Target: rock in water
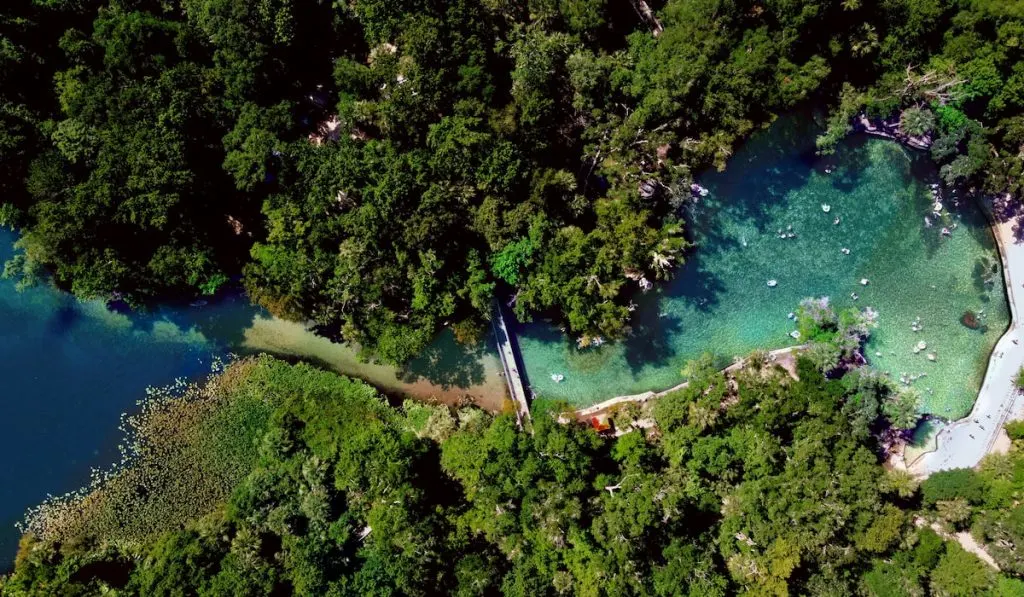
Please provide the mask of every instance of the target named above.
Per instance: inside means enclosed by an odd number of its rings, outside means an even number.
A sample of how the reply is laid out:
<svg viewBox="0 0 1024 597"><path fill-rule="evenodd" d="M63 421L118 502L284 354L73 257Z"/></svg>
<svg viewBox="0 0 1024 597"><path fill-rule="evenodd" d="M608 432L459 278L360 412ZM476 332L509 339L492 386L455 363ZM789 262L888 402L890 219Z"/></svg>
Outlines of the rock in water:
<svg viewBox="0 0 1024 597"><path fill-rule="evenodd" d="M975 330L980 327L980 323L977 315L972 311L968 310L963 313L960 319L961 323L966 327L970 329Z"/></svg>

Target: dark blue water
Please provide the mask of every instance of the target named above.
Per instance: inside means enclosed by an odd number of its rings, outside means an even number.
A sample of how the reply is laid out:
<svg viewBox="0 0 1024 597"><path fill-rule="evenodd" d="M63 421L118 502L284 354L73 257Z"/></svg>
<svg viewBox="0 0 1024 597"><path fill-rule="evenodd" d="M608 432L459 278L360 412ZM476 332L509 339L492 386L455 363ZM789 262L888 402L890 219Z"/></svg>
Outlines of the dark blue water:
<svg viewBox="0 0 1024 597"><path fill-rule="evenodd" d="M10 281L0 280L0 452L7 456L0 470L0 562L11 562L19 536L14 526L26 509L41 502L49 492L60 493L88 484L90 468L106 466L118 459L117 443L122 439L118 427L120 413L133 409L147 386L169 384L177 377L190 377L210 371L211 359L230 347L256 312L240 298L226 299L201 309L168 307L152 313L127 315L109 312L101 303L83 303L45 286L17 293ZM11 256L14 234L0 228L0 264Z"/></svg>

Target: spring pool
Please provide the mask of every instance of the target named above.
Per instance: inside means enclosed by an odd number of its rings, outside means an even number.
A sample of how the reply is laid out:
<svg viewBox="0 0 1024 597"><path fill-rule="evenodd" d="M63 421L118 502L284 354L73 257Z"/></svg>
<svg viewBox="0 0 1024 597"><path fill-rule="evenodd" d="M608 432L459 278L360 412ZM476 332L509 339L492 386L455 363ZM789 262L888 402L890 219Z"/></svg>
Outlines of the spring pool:
<svg viewBox="0 0 1024 597"><path fill-rule="evenodd" d="M544 322L521 324L517 330L529 381L537 396L587 405L616 396L668 388L684 380L680 372L685 362L708 351L725 362L759 348L774 349L799 343L788 335L795 327L788 315L805 296L828 296L837 307L869 306L879 311L879 324L864 350L870 364L898 379L925 375L910 383L923 393L923 411L952 419L967 413L976 398L992 347L1008 325L1009 315L998 255L985 215L974 201L943 197L942 216L934 216L931 189L937 174L927 155L884 140L855 136L844 142L834 156L817 156L813 147L816 129L810 119L784 118L751 139L731 159L725 172L707 174L699 180L710 192L686 209L689 232L696 246L672 281L636 298L632 335L622 342L579 350L572 341ZM977 330L964 326L960 318L969 310L979 315ZM928 348L916 353L913 348L923 340ZM565 376L562 382L553 381L552 374Z"/></svg>

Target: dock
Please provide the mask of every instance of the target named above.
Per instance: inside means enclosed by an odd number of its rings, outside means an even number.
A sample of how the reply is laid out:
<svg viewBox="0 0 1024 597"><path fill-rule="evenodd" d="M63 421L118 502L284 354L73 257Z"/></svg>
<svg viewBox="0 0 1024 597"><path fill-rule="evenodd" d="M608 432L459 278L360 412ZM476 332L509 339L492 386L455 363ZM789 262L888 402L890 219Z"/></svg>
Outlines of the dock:
<svg viewBox="0 0 1024 597"><path fill-rule="evenodd" d="M522 427L531 420L528 397L514 344L514 339L509 332L506 323L504 313L499 301L495 299L492 305L492 317L491 322L497 345L500 359L504 372L509 394L515 405L518 424Z"/></svg>

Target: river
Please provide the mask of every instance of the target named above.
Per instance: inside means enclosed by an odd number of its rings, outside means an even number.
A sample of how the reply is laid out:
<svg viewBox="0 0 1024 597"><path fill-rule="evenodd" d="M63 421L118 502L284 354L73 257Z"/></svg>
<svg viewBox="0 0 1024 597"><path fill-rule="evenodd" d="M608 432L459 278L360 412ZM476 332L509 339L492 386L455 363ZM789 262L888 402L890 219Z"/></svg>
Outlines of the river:
<svg viewBox="0 0 1024 597"><path fill-rule="evenodd" d="M119 458L117 443L123 438L118 428L121 413L132 411L148 386L170 385L176 378L193 378L209 372L213 358L266 351L283 356L301 357L336 371L361 377L394 395L403 394L454 402L468 395L487 408L499 409L506 390L491 337L476 348L457 347L450 333L442 334L426 352L401 372L391 367L358 362L355 349L315 336L299 324L278 320L249 305L243 296L230 295L200 306L165 305L144 313L114 312L98 301L83 302L45 285L17 292L12 281L0 280L0 451L8 456L0 470L0 559L10 562L19 539L14 525L28 508L43 501L49 493L60 494L88 484L91 467L106 467ZM0 229L0 264L11 256L15 234Z"/></svg>
<svg viewBox="0 0 1024 597"><path fill-rule="evenodd" d="M788 315L805 296L828 295L840 306L872 306L880 312L880 323L867 348L871 362L894 375L928 373L914 383L925 395L925 411L952 417L967 411L976 397L991 348L1009 320L992 237L980 212L971 202L945 202L946 215L929 228L923 222L933 208L928 186L936 174L925 158L893 143L856 137L844 143L836 157L815 156L811 121L786 118L738 149L726 172L700 177L710 193L688 209L688 225L697 248L670 284L638 296L634 334L624 342L581 351L551 326L539 321L516 326L530 383L539 396L586 405L617 395L665 388L680 382L683 362L710 350L726 360L756 348L775 348L793 343ZM81 302L48 286L17 292L11 281L0 281L0 447L8 456L0 472L0 557L10 561L18 542L14 522L50 493L60 494L88 483L90 468L106 466L116 460L120 413L133 410L147 387L209 372L212 359L231 353L269 352L305 358L340 372L361 377L392 394L404 393L453 403L468 396L489 409L499 410L506 392L492 338L475 348L458 347L447 332L404 370L358 362L355 350L314 336L301 325L277 320L233 294L200 306L166 305L145 313L114 312L99 302ZM983 313L983 330L968 330L958 320L965 309ZM0 262L10 257L14 234L0 229ZM915 354L912 347L925 339L929 349ZM560 384L550 379L553 372L566 377ZM943 236L940 228L954 226L951 236ZM918 317L923 330L910 329Z"/></svg>

